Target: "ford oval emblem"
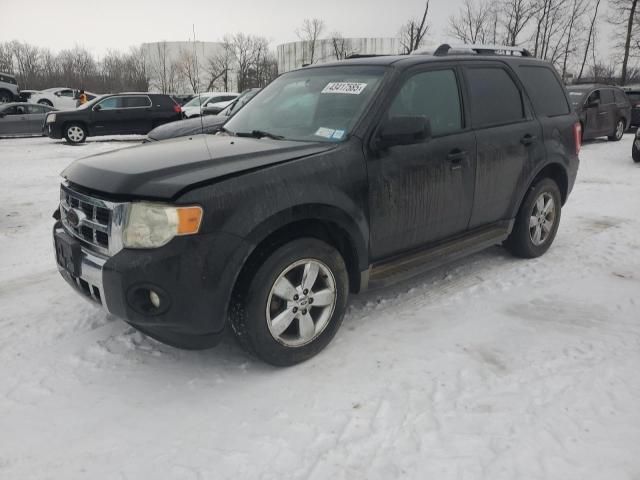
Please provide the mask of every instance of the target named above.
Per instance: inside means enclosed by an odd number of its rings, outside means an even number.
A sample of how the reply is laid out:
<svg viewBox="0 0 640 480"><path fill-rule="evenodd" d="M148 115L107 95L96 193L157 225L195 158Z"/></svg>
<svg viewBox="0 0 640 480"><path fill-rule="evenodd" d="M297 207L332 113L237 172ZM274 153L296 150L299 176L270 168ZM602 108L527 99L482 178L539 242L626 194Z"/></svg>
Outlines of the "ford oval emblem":
<svg viewBox="0 0 640 480"><path fill-rule="evenodd" d="M78 228L80 221L80 219L77 213L74 209L69 209L66 214L66 219L70 226L74 228Z"/></svg>

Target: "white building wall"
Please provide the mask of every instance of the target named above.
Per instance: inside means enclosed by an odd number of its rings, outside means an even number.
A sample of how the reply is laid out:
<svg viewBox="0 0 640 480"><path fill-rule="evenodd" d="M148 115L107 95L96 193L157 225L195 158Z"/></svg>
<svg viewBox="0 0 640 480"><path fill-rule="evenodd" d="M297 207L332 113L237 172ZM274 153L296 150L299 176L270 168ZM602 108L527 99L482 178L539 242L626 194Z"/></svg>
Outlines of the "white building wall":
<svg viewBox="0 0 640 480"><path fill-rule="evenodd" d="M398 54L401 50L399 40L395 38L382 38L371 37L367 38L344 38L347 52L347 55L356 54ZM299 41L278 45L277 48L278 72L282 73L299 68L310 62L309 42ZM331 39L322 39L317 41L316 46L314 63L326 63L336 60L333 43Z"/></svg>

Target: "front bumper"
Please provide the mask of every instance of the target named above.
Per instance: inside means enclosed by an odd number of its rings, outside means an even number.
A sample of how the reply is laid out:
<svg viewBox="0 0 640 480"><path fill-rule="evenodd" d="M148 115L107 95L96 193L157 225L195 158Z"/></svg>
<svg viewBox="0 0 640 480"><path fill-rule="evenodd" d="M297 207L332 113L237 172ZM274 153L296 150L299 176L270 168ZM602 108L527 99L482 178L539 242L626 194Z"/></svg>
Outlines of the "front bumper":
<svg viewBox="0 0 640 480"><path fill-rule="evenodd" d="M182 348L207 348L218 343L224 331L227 315L227 310L236 278L249 251L249 246L239 238L228 234L217 233L176 238L163 247L157 249L143 250L124 249L111 257L105 257L90 250L85 245L81 246L80 276L75 277L62 267L57 266L65 280L87 299L99 304L109 312L149 335L163 342ZM149 294L152 290L160 299L160 309L151 305ZM58 222L54 227L54 235L65 228Z"/></svg>

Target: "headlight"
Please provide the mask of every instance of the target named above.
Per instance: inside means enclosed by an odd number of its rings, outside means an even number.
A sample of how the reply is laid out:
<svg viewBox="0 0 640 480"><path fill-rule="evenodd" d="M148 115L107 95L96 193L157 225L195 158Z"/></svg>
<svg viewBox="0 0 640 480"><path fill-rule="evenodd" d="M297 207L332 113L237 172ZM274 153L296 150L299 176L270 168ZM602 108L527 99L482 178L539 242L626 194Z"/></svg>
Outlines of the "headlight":
<svg viewBox="0 0 640 480"><path fill-rule="evenodd" d="M56 114L49 114L46 118L46 123L54 123L56 120Z"/></svg>
<svg viewBox="0 0 640 480"><path fill-rule="evenodd" d="M203 212L200 206L177 207L153 203L141 202L131 204L131 206L125 228L123 230L123 244L125 248L135 248L139 249L160 247L166 244L176 236L196 234L199 230Z"/></svg>

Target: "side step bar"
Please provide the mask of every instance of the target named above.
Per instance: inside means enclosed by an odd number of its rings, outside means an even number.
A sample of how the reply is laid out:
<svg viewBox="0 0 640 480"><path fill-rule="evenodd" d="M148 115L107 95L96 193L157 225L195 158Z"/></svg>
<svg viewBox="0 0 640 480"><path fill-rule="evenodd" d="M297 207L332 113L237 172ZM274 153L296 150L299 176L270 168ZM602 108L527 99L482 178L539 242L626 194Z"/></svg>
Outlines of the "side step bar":
<svg viewBox="0 0 640 480"><path fill-rule="evenodd" d="M512 228L512 222L505 222L480 230L474 231L456 239L422 250L388 260L372 265L370 272L368 286L369 290L385 287L420 275L432 269L500 243L507 238Z"/></svg>

